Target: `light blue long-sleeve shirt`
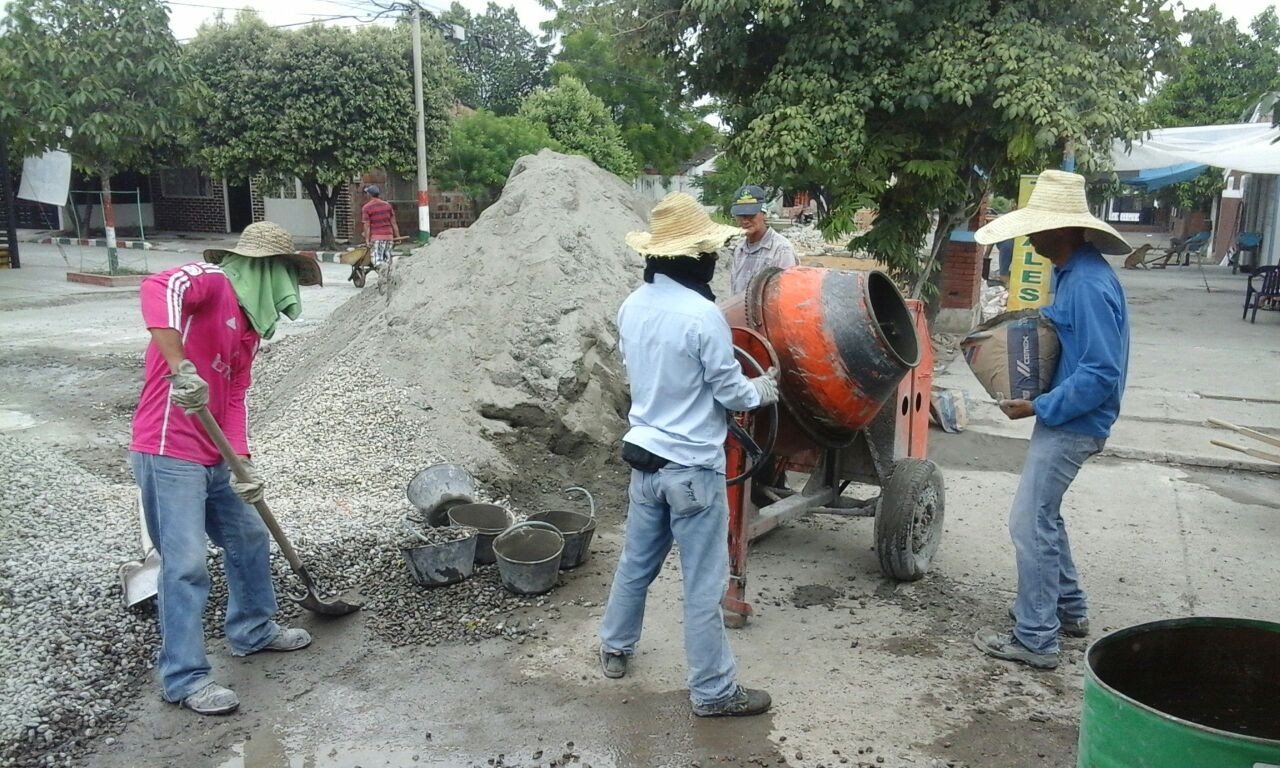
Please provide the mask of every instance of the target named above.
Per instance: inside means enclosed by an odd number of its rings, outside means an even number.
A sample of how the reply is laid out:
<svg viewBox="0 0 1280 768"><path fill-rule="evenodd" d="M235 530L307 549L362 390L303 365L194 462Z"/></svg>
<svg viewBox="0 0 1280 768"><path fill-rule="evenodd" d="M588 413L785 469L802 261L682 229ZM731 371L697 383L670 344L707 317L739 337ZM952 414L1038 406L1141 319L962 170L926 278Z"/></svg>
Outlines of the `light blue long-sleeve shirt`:
<svg viewBox="0 0 1280 768"><path fill-rule="evenodd" d="M643 284L623 302L617 318L623 356L630 384L632 403L629 415L631 427L623 439L679 465L725 471L726 410L750 410L759 406L759 395L734 358L730 328L714 303L659 273L652 283Z"/></svg>
<svg viewBox="0 0 1280 768"><path fill-rule="evenodd" d="M1040 421L1048 426L1071 432L1106 438L1118 416L1127 375L1130 332L1125 294L1114 271L1093 245L1086 245L1075 252L1063 267L1055 269L1057 284L1053 304L1041 311L1055 325L1061 345L1060 357L1050 390L1033 401L1033 407Z"/></svg>

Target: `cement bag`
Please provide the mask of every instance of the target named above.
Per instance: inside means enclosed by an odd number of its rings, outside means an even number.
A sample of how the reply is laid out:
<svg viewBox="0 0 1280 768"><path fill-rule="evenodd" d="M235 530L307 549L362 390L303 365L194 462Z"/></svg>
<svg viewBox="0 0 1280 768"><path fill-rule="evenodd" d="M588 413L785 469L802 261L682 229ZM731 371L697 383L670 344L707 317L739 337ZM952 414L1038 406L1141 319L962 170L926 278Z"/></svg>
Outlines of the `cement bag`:
<svg viewBox="0 0 1280 768"><path fill-rule="evenodd" d="M961 342L961 349L968 365L988 393L995 399L1033 399L1050 388L1059 358L1060 345L1056 332L1051 322L1041 316L1038 310L1029 309L1001 314L981 324Z"/></svg>

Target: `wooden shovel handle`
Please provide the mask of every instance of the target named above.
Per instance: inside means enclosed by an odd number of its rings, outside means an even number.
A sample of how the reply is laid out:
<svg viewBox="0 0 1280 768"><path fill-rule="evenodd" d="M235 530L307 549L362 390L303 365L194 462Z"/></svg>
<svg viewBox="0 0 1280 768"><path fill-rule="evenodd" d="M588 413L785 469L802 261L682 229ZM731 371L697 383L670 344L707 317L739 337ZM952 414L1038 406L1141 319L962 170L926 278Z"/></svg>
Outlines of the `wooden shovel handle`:
<svg viewBox="0 0 1280 768"><path fill-rule="evenodd" d="M1235 425L1229 422L1214 418L1209 418L1206 422L1212 425L1222 427L1280 448L1280 439L1264 433L1248 428Z"/></svg>

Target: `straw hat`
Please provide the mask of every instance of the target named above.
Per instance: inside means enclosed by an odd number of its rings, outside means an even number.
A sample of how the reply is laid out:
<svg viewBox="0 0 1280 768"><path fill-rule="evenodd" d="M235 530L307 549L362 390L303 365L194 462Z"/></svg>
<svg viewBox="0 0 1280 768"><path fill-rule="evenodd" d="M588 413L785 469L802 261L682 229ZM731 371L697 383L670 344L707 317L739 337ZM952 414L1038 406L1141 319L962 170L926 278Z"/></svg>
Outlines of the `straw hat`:
<svg viewBox="0 0 1280 768"><path fill-rule="evenodd" d="M251 223L243 231L235 247L231 249L208 249L204 251L204 258L210 263L219 264L229 253L251 258L281 257L293 264L297 270L299 284L303 286L322 285L322 274L318 263L314 257L300 254L295 251L291 235L280 225L267 221Z"/></svg>
<svg viewBox="0 0 1280 768"><path fill-rule="evenodd" d="M1052 229L1080 227L1086 229L1086 239L1097 247L1103 254L1126 255L1133 249L1114 228L1091 214L1087 203L1084 177L1078 174L1054 170L1045 170L1039 176L1026 206L1001 216L976 231L975 238L979 244L987 245Z"/></svg>
<svg viewBox="0 0 1280 768"><path fill-rule="evenodd" d="M716 250L732 237L743 234L740 228L716 224L697 201L686 192L673 192L664 197L650 213L650 232L629 232L625 238L626 244L643 255L661 257L696 256L701 253Z"/></svg>

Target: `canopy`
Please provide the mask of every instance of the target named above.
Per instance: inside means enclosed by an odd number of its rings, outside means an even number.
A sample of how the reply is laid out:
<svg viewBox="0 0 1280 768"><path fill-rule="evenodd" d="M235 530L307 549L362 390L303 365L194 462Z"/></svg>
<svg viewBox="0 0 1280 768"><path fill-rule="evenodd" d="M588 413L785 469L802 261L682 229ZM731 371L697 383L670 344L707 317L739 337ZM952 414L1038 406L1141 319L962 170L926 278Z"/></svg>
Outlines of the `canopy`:
<svg viewBox="0 0 1280 768"><path fill-rule="evenodd" d="M1141 170L1132 175L1124 174L1119 179L1121 183L1149 192L1152 192L1170 185L1194 179L1209 166L1195 163L1185 163L1178 165L1161 168L1147 169Z"/></svg>
<svg viewBox="0 0 1280 768"><path fill-rule="evenodd" d="M1243 124L1153 129L1126 149L1123 141L1114 141L1111 156L1113 167L1117 172L1159 169L1195 164L1259 174L1280 174L1280 143L1275 143L1280 137L1280 129L1267 123L1247 123Z"/></svg>

